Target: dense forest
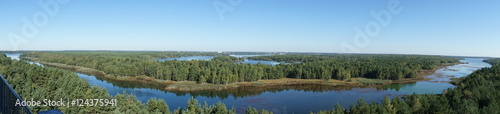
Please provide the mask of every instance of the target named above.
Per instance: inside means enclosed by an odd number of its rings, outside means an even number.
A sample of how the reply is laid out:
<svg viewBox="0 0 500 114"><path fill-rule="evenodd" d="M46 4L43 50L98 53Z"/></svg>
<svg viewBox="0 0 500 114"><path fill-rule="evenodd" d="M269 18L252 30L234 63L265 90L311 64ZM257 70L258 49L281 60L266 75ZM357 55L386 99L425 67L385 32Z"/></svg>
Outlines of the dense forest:
<svg viewBox="0 0 500 114"><path fill-rule="evenodd" d="M215 53L183 53L179 54L175 52L70 52L30 52L22 55L22 57L27 57L41 61L80 66L97 69L102 71L109 75L118 76L146 76L153 77L157 79L179 81L196 81L200 83L226 84L236 82L256 81L262 79L296 78L297 79L330 79L345 80L358 77L377 79L384 79L397 80L407 78L415 78L421 70L426 70L433 69L440 65L451 63L457 63L459 58L436 56L412 55L281 55L252 57L251 59L263 60L286 61L300 61L301 63L284 64L274 65L233 63L242 60L241 58L230 57L226 55ZM186 61L158 61L154 58L167 57L192 56L201 54L219 56L209 61L200 60Z"/></svg>
<svg viewBox="0 0 500 114"><path fill-rule="evenodd" d="M167 113L174 113L178 114L185 113L198 113L202 114L215 113L235 113L235 109L229 109L222 103L218 103L214 105L203 104L194 99L190 99L186 107L177 109L172 112L169 110L168 106L163 100L151 99L144 104L135 99L135 95L118 95L111 97L104 88L92 87L85 81L69 71L46 67L42 67L22 61L12 60L4 56L0 56L0 72L8 81L15 90L20 94L22 98L33 98L36 100L44 99L73 98L113 98L119 101L117 107L28 107L35 112L47 110L58 109L65 113ZM410 95L402 97L397 97L392 99L386 98L380 103L366 103L361 99L357 104L347 108L337 105L330 110L315 112L320 114L333 113L358 114L359 113L388 113L392 114L401 113L500 113L500 104L499 106L500 93L500 59L489 59L485 61L494 65L489 68L485 68L475 71L460 82L456 84L457 88L445 90L443 94L435 95ZM258 110L249 106L245 113L249 114L260 114L273 113L265 110Z"/></svg>
<svg viewBox="0 0 500 114"><path fill-rule="evenodd" d="M89 106L80 107L76 106L63 107L51 106L30 106L29 109L33 112L52 110L58 109L65 113L126 113L130 114L135 113L156 113L161 114L198 112L199 113L235 113L235 109L229 109L222 103L211 105L199 103L194 99L189 100L187 107L175 109L172 113L165 101L153 98L148 101L144 104L140 101L136 99L134 95L126 94L119 94L115 96L110 96L104 88L94 86L90 86L88 82L80 78L75 74L70 71L47 67L43 67L23 61L13 60L2 54L0 57L0 72L17 93L24 99L28 99L33 98L34 101L43 101L43 99L106 99L117 99L118 103L116 106L97 106L93 107Z"/></svg>

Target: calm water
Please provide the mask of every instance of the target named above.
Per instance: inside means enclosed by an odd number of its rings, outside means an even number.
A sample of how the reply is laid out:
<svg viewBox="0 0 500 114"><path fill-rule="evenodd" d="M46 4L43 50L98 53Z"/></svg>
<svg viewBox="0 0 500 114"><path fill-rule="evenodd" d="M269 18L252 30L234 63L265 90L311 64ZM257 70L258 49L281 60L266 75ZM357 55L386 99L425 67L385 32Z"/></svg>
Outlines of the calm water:
<svg viewBox="0 0 500 114"><path fill-rule="evenodd" d="M115 95L119 93L127 92L136 95L138 100L145 102L149 99L154 97L164 99L171 109L175 109L186 106L186 102L190 97L194 97L201 102L205 102L212 104L220 101L226 104L226 106L236 108L239 113L244 113L244 110L249 106L257 108L270 110L276 113L307 113L310 111L327 110L333 108L337 102L346 108L350 105L357 102L361 98L368 102L380 102L385 96L390 97L394 97L406 95L414 93L421 94L439 94L445 89L455 87L447 82L454 77L461 77L466 76L476 70L485 67L490 67L489 64L482 62L483 59L469 58L460 61L467 63L448 67L438 70L432 75L428 77L433 79L426 81L420 81L415 83L399 84L392 84L376 88L369 87L367 88L348 88L316 86L312 85L275 87L267 88L259 88L251 87L220 91L179 92L173 91L162 91L157 89L130 85L118 82L108 81L102 80L92 76L76 73L79 77L87 80L91 85L95 85L106 88L111 95ZM12 57L13 55L7 55Z"/></svg>
<svg viewBox="0 0 500 114"><path fill-rule="evenodd" d="M156 59L160 61L175 60L183 61L200 60L210 60L214 58L216 56L190 56L186 57L180 57L174 58L158 59ZM280 62L272 61L253 60L250 59L245 59L245 60L241 62L237 62L237 63L252 64L256 64L261 63L259 64L275 65L280 64ZM262 55L229 55L231 56L241 58L251 57L258 56L264 56Z"/></svg>
<svg viewBox="0 0 500 114"><path fill-rule="evenodd" d="M22 56L22 53L10 53L12 54L6 54L8 58L9 57L14 60L20 60L19 56L20 57L21 54ZM43 68L44 65L43 64L29 61L27 62L31 64L37 64L35 65L42 66Z"/></svg>
<svg viewBox="0 0 500 114"><path fill-rule="evenodd" d="M491 65L487 63L483 62L481 62L485 59L471 58L466 58L464 60L460 60L460 61L468 64L460 64L443 68L438 70L433 74L427 77L432 79L428 81L420 81L415 83L403 84L392 84L384 86L381 88L388 90L395 90L401 93L403 93L410 94L414 92L418 94L432 93L437 94L442 93L443 89L451 88L455 87L453 85L448 83L449 82L451 78L457 78L466 76L470 74L474 71L480 69L484 67L491 67Z"/></svg>
<svg viewBox="0 0 500 114"><path fill-rule="evenodd" d="M267 61L257 60L245 59L245 61L239 62L237 63L252 64L259 64L260 63L261 64L274 65L281 64L279 62L273 61Z"/></svg>

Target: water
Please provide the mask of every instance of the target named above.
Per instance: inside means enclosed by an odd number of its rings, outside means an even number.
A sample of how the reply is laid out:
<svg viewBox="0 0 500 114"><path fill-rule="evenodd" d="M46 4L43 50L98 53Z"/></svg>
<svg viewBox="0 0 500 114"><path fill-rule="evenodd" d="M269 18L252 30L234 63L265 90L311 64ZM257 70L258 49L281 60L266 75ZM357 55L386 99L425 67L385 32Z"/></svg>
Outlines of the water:
<svg viewBox="0 0 500 114"><path fill-rule="evenodd" d="M240 62L236 62L236 63L251 64L260 64L258 63L262 64L271 65L276 65L281 63L274 61L265 61L259 60L245 59L245 60ZM269 56L267 55L229 55L233 57L244 58L259 56Z"/></svg>
<svg viewBox="0 0 500 114"><path fill-rule="evenodd" d="M245 59L245 61L239 62L236 63L251 64L260 64L258 63L262 64L271 65L276 65L281 63L274 61L267 61L257 60Z"/></svg>
<svg viewBox="0 0 500 114"><path fill-rule="evenodd" d="M470 74L474 71L480 69L484 67L491 67L491 65L482 61L485 59L471 58L465 58L464 60L460 60L460 62L469 63L467 64L460 64L440 69L431 75L427 76L432 80L426 81L420 81L415 83L401 84L391 84L384 86L380 87L386 90L395 90L399 92L400 93L411 94L414 92L418 94L432 93L433 94L441 94L444 89L456 87L454 85L447 83L452 80L450 79L453 78L458 78L466 76Z"/></svg>
<svg viewBox="0 0 500 114"><path fill-rule="evenodd" d="M9 57L14 60L20 60L20 55L22 55L22 53L9 53L11 54L6 54L8 58ZM34 62L28 61L28 63L33 64L35 64L39 66L44 67L44 65L43 64Z"/></svg>
<svg viewBox="0 0 500 114"><path fill-rule="evenodd" d="M9 57L14 60L20 60L20 55L22 55L22 53L9 53L11 54L6 54L7 57Z"/></svg>
<svg viewBox="0 0 500 114"><path fill-rule="evenodd" d="M160 61L175 60L183 61L200 60L211 60L216 56L189 56L187 57L180 57L174 58L158 59L156 59ZM236 63L253 64L258 64L275 65L280 64L280 62L272 61L265 61L259 60L245 59L244 61L240 62L236 62ZM229 55L231 56L241 58L251 57L258 56L265 56L263 55Z"/></svg>
<svg viewBox="0 0 500 114"><path fill-rule="evenodd" d="M202 103L206 102L209 104L213 104L219 101L225 103L227 107L235 107L238 113L243 113L248 106L260 109L266 109L278 113L307 113L310 111L316 112L319 110L330 110L337 102L347 109L351 104L356 103L361 98L367 102L378 102L382 101L384 97L396 97L415 93L420 94L440 94L446 89L455 87L447 82L452 78L456 78L466 76L474 71L484 67L492 66L481 61L484 59L470 58L466 58L460 62L464 62L468 63L451 66L438 70L433 74L427 77L432 79L428 81L420 81L415 83L397 84L392 84L376 88L374 87L359 88L339 87L330 87L311 85L284 86L260 88L256 87L244 87L235 89L219 91L177 92L179 91L164 91L154 88L147 88L138 86L128 85L118 82L108 81L96 78L97 77L76 73L80 78L88 80L91 85L95 85L106 88L111 95L124 92L136 95L138 100L145 102L149 99L154 97L164 99L168 104L170 109L177 109L177 107L185 107L188 99L194 97Z"/></svg>

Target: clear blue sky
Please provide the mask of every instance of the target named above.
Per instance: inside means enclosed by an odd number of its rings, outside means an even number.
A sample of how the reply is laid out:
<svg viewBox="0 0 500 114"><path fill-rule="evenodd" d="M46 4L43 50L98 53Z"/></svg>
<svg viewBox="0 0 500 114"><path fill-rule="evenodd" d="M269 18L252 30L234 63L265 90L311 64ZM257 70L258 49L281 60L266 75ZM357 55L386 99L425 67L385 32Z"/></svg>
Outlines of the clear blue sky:
<svg viewBox="0 0 500 114"><path fill-rule="evenodd" d="M44 26L36 26L39 32L30 38L26 38L26 42L17 45L9 40L9 33L13 33L23 37L24 17L31 22L36 13L48 15L38 3L52 0L1 0L0 5L0 50L13 50L15 46L19 50L170 50L193 51L265 51L269 52L278 51L301 52L341 52L341 43L348 44L356 47L354 43L356 33L354 28L358 27L364 30L364 26L371 21L377 21L369 12L387 10L388 0L244 0L239 4L232 6L225 0L153 0L146 2L127 0L73 0L66 4L59 4L59 10L53 17L49 15L48 20ZM383 53L482 56L500 57L500 1L494 0L475 1L471 0L400 0L401 13L391 15L391 20L386 28L381 26L379 34L373 36L367 46L357 47L361 53ZM213 5L217 1L229 6L234 10L225 12L222 21ZM42 16L38 21L44 21Z"/></svg>

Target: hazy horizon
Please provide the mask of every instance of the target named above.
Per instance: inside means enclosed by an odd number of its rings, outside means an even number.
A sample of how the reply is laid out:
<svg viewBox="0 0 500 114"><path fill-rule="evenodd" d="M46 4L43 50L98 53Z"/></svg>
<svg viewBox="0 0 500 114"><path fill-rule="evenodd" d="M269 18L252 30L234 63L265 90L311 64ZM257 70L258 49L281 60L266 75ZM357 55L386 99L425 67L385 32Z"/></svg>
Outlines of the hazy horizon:
<svg viewBox="0 0 500 114"><path fill-rule="evenodd" d="M0 1L0 13L3 17L0 22L0 50L30 50L59 51L66 50L153 51L228 51L251 52L302 52L325 53L405 54L490 57L500 57L497 50L500 49L500 15L496 14L500 11L500 1L483 1L479 2L470 0L458 1L439 1L425 0L421 1L403 0L365 1L358 0L348 1L339 1L321 0L317 1L281 0L270 1L260 0L243 0L230 3L224 0L202 1L189 0L181 1L153 1L143 2L111 0L107 1L83 1L69 0L65 2L49 0L39 1Z"/></svg>
<svg viewBox="0 0 500 114"><path fill-rule="evenodd" d="M21 52L25 51L26 52L37 51L44 52L42 51L53 52L72 51L77 51L75 52L82 51L90 51L109 52L128 52L126 51L135 52L139 52L143 51L150 52L214 52L233 53L246 53L244 52L253 53L301 53L305 53L305 54L309 53L328 54L371 54L375 55L379 54L383 55L387 54L388 55L428 55L445 56L449 56L468 57L476 57L483 58L481 57L490 58L500 58L500 57L490 56L475 56L457 55L453 55L425 54L419 54L405 53L407 54L401 53L362 53L364 52L358 53L345 53L325 52L303 52L283 51L219 51L206 51L186 50L14 50L0 50L1 53L1 51L8 52Z"/></svg>

